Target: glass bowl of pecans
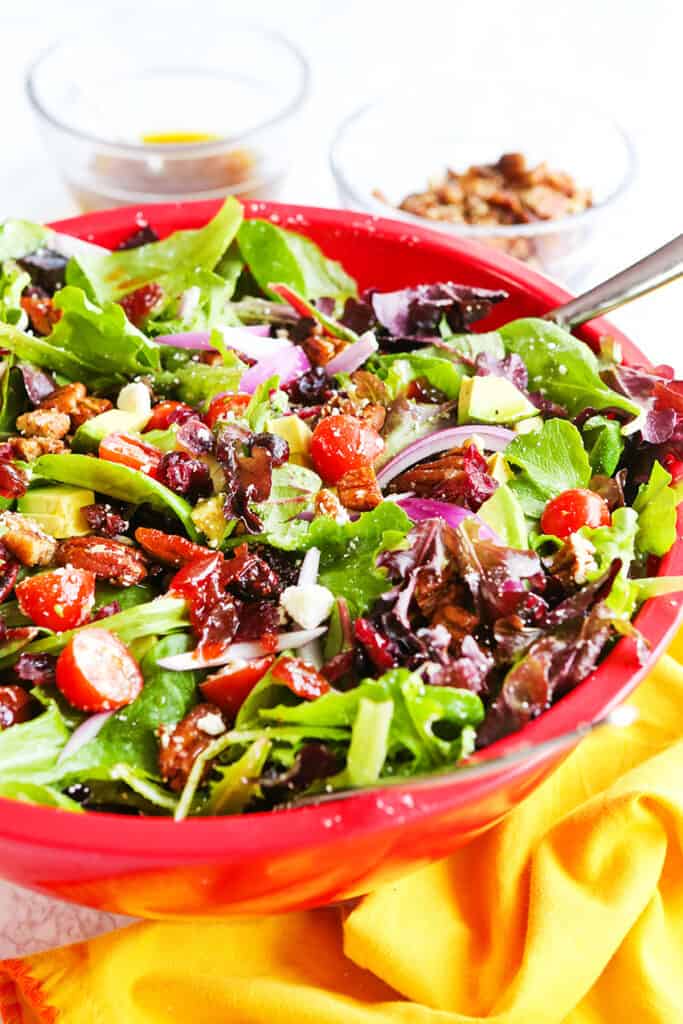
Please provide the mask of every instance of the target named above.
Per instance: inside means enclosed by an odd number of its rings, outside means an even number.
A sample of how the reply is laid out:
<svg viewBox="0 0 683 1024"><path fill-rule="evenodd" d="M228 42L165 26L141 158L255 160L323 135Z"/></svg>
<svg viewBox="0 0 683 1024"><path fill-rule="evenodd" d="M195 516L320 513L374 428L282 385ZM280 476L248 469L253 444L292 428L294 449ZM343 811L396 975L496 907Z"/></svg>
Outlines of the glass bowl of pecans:
<svg viewBox="0 0 683 1024"><path fill-rule="evenodd" d="M38 58L28 72L26 88L48 151L82 211L134 204L220 198L232 193L244 198L274 198L290 165L296 119L308 92L308 63L295 46L275 32L212 12L204 18L166 11L162 18L142 12L133 21L64 39Z"/></svg>
<svg viewBox="0 0 683 1024"><path fill-rule="evenodd" d="M561 97L528 85L493 80L461 81L450 76L433 76L401 89L356 111L341 126L331 149L331 164L341 200L345 206L466 237L491 245L561 280L575 283L588 275L608 240L614 212L635 177L636 163L634 146L624 131L610 118L582 99Z"/></svg>

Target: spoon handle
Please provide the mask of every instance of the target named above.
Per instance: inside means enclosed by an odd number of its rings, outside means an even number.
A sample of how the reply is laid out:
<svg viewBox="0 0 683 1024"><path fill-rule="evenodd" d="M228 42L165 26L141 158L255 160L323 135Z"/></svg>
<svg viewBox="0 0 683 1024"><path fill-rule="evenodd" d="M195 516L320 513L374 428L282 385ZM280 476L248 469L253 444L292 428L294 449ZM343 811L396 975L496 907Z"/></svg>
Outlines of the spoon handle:
<svg viewBox="0 0 683 1024"><path fill-rule="evenodd" d="M678 278L683 276L683 233L660 248L624 270L579 296L546 314L545 318L568 328L580 325L596 317L607 313Z"/></svg>

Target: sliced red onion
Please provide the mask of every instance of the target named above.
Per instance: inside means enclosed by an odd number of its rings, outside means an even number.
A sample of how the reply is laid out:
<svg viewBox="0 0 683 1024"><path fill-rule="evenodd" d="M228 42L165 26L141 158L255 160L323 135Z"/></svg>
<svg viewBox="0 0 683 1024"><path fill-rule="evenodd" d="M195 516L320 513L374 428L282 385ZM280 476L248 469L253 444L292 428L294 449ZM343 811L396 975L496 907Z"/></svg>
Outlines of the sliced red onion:
<svg viewBox="0 0 683 1024"><path fill-rule="evenodd" d="M475 436L481 439L486 449L493 451L503 450L516 436L512 431L501 427L468 425L444 429L412 443L387 463L377 474L377 482L381 488L387 486L393 479L418 462L456 446Z"/></svg>
<svg viewBox="0 0 683 1024"><path fill-rule="evenodd" d="M373 331L367 331L355 342L345 348L323 367L329 376L339 373L351 373L363 365L366 361L379 347Z"/></svg>
<svg viewBox="0 0 683 1024"><path fill-rule="evenodd" d="M253 394L258 387L274 375L278 375L281 387L309 370L311 366L310 362L302 348L290 344L287 348L259 361L244 373L240 382L240 391Z"/></svg>
<svg viewBox="0 0 683 1024"><path fill-rule="evenodd" d="M83 746L95 738L108 719L116 712L112 711L106 711L91 715L78 726L71 735L61 752L58 759L57 764L58 765L74 754Z"/></svg>
<svg viewBox="0 0 683 1024"><path fill-rule="evenodd" d="M326 631L326 625L309 630L301 630L280 634L277 639L275 648L257 641L249 642L239 642L228 645L218 654L212 657L204 657L199 649L189 652L160 659L158 663L160 667L177 671L184 671L224 665L232 662L255 659L270 653L280 652L287 649L297 649L316 639Z"/></svg>
<svg viewBox="0 0 683 1024"><path fill-rule="evenodd" d="M320 550L315 547L311 547L306 553L302 562L298 578L298 585L303 586L313 584L317 582L320 560Z"/></svg>
<svg viewBox="0 0 683 1024"><path fill-rule="evenodd" d="M256 360L270 356L292 347L292 343L286 338L268 338L269 329L268 325L255 325L257 330L249 326L223 328L221 331L226 347ZM155 340L160 344L197 351L216 351L210 340L210 332L184 332L179 334L159 335Z"/></svg>
<svg viewBox="0 0 683 1024"><path fill-rule="evenodd" d="M469 509L451 503L433 499L414 497L403 497L397 503L415 523L425 519L436 518L442 519L450 526L455 529L467 518L473 518L478 522L480 536L489 539L497 539L491 528Z"/></svg>

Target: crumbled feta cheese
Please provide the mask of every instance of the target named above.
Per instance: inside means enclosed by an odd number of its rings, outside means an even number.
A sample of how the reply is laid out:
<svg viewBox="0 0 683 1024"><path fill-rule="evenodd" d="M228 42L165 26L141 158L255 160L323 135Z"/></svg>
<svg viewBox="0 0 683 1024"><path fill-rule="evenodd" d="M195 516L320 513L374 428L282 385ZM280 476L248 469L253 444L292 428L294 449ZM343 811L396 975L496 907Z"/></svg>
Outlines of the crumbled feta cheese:
<svg viewBox="0 0 683 1024"><path fill-rule="evenodd" d="M334 605L334 597L328 588L317 584L306 584L287 587L281 597L281 605L293 620L304 629L312 629L318 626L328 618Z"/></svg>
<svg viewBox="0 0 683 1024"><path fill-rule="evenodd" d="M212 712L208 712L196 720L197 727L203 732L211 736L217 736L221 734L225 731L225 725L220 715Z"/></svg>
<svg viewBox="0 0 683 1024"><path fill-rule="evenodd" d="M141 382L134 382L124 386L119 393L117 401L117 409L127 412L142 416L151 414L151 401L150 392L147 386Z"/></svg>

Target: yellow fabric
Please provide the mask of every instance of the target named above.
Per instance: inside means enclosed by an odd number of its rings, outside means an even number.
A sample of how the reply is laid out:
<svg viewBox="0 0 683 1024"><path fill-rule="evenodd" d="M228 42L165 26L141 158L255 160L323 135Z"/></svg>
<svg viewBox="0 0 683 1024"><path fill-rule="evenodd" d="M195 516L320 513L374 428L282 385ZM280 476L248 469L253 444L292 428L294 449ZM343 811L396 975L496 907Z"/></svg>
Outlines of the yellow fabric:
<svg viewBox="0 0 683 1024"><path fill-rule="evenodd" d="M141 924L83 944L5 964L0 999L10 1024L120 1024L472 1024L479 1021L515 1024L675 1024L683 1019L683 668L670 654L683 658L683 633L679 633L669 655L662 658L636 693L637 723L625 730L606 730L589 737L544 784L501 824L449 858L370 895L349 914L328 910L222 923Z"/></svg>

